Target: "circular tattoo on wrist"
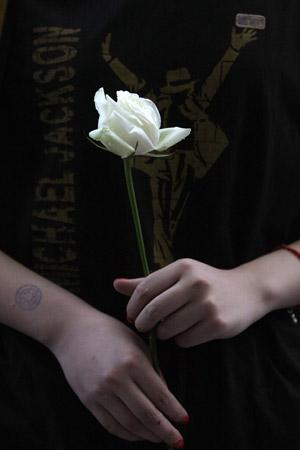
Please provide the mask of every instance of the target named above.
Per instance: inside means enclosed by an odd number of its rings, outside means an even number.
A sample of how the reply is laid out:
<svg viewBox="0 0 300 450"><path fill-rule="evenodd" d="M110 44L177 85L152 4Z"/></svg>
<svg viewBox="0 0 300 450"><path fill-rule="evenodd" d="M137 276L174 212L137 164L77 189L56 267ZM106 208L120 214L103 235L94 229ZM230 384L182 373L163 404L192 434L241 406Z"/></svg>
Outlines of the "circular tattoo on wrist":
<svg viewBox="0 0 300 450"><path fill-rule="evenodd" d="M41 302L42 297L42 293L41 289L36 286L32 285L25 285L23 286L22 286L17 290L15 300L18 307L23 310L29 311L33 310L37 308Z"/></svg>

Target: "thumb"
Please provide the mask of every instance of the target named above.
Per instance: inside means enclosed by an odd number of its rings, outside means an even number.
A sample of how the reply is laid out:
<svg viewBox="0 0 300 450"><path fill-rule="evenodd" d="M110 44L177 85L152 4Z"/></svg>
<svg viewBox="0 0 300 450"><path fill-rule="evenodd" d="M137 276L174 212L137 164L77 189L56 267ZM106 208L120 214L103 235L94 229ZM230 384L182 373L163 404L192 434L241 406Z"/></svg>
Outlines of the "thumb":
<svg viewBox="0 0 300 450"><path fill-rule="evenodd" d="M116 291L122 294L130 296L138 285L143 279L143 278L132 279L118 278L114 280L113 285Z"/></svg>

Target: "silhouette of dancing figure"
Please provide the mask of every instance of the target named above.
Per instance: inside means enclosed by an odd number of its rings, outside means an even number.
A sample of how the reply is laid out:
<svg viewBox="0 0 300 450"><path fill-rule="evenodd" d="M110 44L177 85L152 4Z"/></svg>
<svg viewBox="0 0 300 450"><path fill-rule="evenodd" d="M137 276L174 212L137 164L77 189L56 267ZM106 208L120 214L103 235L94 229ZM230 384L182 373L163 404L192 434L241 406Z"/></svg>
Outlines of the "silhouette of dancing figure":
<svg viewBox="0 0 300 450"><path fill-rule="evenodd" d="M115 74L130 91L139 93L155 102L161 114L163 127L172 126L171 121L173 117L178 117L178 113L185 119L186 125L192 128L191 139L182 142L171 157L164 159L155 159L147 157L135 158L135 168L147 174L149 178L152 196L152 204L154 221L153 226L153 258L155 267L161 267L173 261L172 242L176 228L195 180L203 178L226 148L229 142L223 130L211 121L206 111L228 74L243 48L258 38L256 30L244 29L238 30L233 26L230 43L223 56L201 87L198 89L199 81L192 79L189 70L185 67L169 70L166 74L166 84L160 88L157 93L152 89L147 90L147 82L129 70L118 58L111 55L111 32L107 35L102 45L102 56Z"/></svg>

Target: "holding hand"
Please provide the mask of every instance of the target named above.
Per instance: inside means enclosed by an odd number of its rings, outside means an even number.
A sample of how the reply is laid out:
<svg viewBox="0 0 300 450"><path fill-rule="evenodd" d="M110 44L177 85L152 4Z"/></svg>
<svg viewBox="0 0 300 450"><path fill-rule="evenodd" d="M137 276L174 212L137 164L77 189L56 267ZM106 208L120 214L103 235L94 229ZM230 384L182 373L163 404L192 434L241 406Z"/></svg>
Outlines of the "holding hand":
<svg viewBox="0 0 300 450"><path fill-rule="evenodd" d="M137 329L142 332L147 332L157 326L157 338L164 340L173 338L180 347L192 347L212 340L232 337L240 333L253 323L268 313L264 291L249 270L245 270L243 266L230 270L220 270L191 259L181 259L151 274L147 278L133 280L121 279L115 280L114 285L116 290L131 297L127 307L128 320L134 322Z"/></svg>
<svg viewBox="0 0 300 450"><path fill-rule="evenodd" d="M68 324L65 330L51 348L61 365L67 380L74 391L83 403L103 426L109 432L121 438L131 441L145 440L157 443L162 441L176 448L183 448L183 437L171 422L185 422L187 416L186 412L151 366L148 356L148 349L138 335L116 319L93 310L85 314L81 314L72 324Z"/></svg>

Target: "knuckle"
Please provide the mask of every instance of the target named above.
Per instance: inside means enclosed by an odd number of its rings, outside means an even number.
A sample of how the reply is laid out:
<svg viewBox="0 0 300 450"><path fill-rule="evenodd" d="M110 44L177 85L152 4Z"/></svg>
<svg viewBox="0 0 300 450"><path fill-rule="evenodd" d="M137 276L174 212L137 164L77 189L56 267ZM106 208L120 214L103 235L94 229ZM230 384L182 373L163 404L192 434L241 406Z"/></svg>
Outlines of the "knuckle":
<svg viewBox="0 0 300 450"><path fill-rule="evenodd" d="M94 383L91 383L85 391L81 397L85 404L92 405L95 403L95 399L96 399L100 396L105 396L108 392L108 390L103 382L103 377L100 377L102 378L98 380Z"/></svg>
<svg viewBox="0 0 300 450"><path fill-rule="evenodd" d="M149 287L144 283L142 282L136 287L135 292L140 300L146 300L148 296L149 291Z"/></svg>
<svg viewBox="0 0 300 450"><path fill-rule="evenodd" d="M97 385L95 386L96 392L103 395L110 391L117 384L120 377L120 372L119 370L115 368L104 373Z"/></svg>
<svg viewBox="0 0 300 450"><path fill-rule="evenodd" d="M127 374L132 372L136 366L137 362L136 361L136 355L130 354L123 357L121 361L115 366L104 372L97 386L97 391L106 392L112 388L119 386L122 381L126 376Z"/></svg>
<svg viewBox="0 0 300 450"><path fill-rule="evenodd" d="M183 258L177 261L180 266L181 271L186 272L188 272L192 270L193 266L193 260L189 258Z"/></svg>
<svg viewBox="0 0 300 450"><path fill-rule="evenodd" d="M127 374L132 372L137 366L138 365L141 358L138 355L131 353L125 356L120 364L120 370L123 374L125 373Z"/></svg>
<svg viewBox="0 0 300 450"><path fill-rule="evenodd" d="M209 298L207 298L204 305L206 315L209 320L214 321L217 319L218 315L218 309L213 298L211 297Z"/></svg>
<svg viewBox="0 0 300 450"><path fill-rule="evenodd" d="M196 275L192 278L191 282L191 286L196 292L201 289L207 285L207 282L202 279L201 279Z"/></svg>
<svg viewBox="0 0 300 450"><path fill-rule="evenodd" d="M224 337L228 335L230 330L229 324L224 319L219 316L215 317L215 318L213 322L214 328L219 337Z"/></svg>

